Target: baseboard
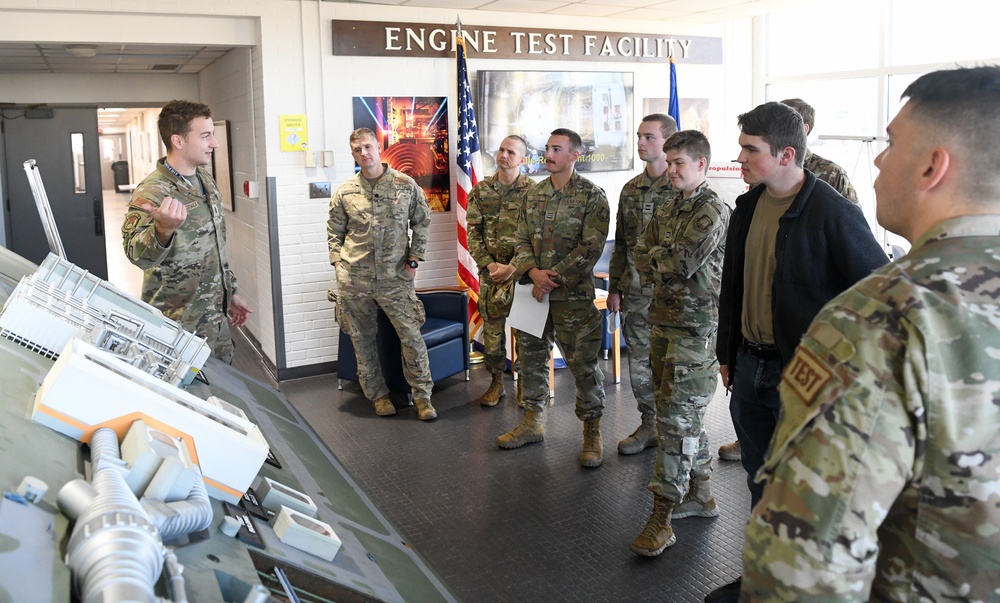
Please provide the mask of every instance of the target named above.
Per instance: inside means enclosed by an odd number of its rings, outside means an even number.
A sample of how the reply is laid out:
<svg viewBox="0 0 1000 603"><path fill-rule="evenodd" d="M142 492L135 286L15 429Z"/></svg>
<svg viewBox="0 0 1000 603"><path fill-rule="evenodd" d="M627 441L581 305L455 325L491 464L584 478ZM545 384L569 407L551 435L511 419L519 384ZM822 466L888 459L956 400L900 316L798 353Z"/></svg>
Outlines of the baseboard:
<svg viewBox="0 0 1000 603"><path fill-rule="evenodd" d="M251 332L245 328L234 328L231 331L241 336L245 343L253 350L264 369L273 379L277 380L278 370L275 365L264 353L261 344Z"/></svg>
<svg viewBox="0 0 1000 603"><path fill-rule="evenodd" d="M270 359L263 353L261 345L252 333L245 329L241 328L233 330L239 334L247 345L254 351L266 372L277 382L336 373L337 369L337 363L333 361L290 368L278 369Z"/></svg>
<svg viewBox="0 0 1000 603"><path fill-rule="evenodd" d="M335 374L337 370L337 362L324 362L320 363L277 370L277 378L278 382L296 379L331 374Z"/></svg>

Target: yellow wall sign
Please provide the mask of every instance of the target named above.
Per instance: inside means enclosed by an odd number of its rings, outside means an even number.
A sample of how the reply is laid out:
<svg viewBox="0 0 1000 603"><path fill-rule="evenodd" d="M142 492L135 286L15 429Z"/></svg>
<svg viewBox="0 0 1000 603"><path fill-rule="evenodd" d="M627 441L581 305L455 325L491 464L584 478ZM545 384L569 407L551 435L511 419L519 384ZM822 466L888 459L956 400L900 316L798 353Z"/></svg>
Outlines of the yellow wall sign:
<svg viewBox="0 0 1000 603"><path fill-rule="evenodd" d="M281 152L300 152L308 150L308 133L306 115L279 115L281 148Z"/></svg>

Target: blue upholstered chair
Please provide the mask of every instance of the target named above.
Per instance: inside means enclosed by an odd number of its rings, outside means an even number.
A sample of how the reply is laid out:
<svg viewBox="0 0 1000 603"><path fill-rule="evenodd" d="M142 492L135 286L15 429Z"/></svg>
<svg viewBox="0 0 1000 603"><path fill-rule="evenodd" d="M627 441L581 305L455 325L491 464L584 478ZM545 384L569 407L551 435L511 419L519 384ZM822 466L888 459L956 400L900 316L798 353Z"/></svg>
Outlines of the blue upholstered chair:
<svg viewBox="0 0 1000 603"><path fill-rule="evenodd" d="M614 247L615 240L607 240L603 252L593 270L595 287L607 291L609 286L609 267L611 255ZM611 346L612 335L608 331L608 326L609 310L602 310L602 338L601 351L604 359L607 359ZM621 335L619 345L624 348L626 346L623 335Z"/></svg>
<svg viewBox="0 0 1000 603"><path fill-rule="evenodd" d="M418 290L417 295L424 304L426 319L421 328L421 334L427 346L432 380L436 382L464 371L466 382L470 378L469 349L468 294L458 288ZM391 391L410 393L410 388L403 374L400 342L395 330L387 316L380 309L378 316L377 350L381 368L387 385ZM337 367L338 389L342 389L343 380L358 382L356 354L351 338L341 330L340 334Z"/></svg>

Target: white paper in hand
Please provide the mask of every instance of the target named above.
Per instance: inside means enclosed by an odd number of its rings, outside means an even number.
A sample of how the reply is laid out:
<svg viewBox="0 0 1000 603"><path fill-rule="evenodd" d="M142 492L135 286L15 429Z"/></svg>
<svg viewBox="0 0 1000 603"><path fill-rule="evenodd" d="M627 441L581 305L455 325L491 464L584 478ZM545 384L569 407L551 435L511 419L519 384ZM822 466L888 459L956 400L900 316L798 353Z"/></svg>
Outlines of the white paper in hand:
<svg viewBox="0 0 1000 603"><path fill-rule="evenodd" d="M536 337L542 337L549 312L549 294L544 295L542 302L538 302L532 295L533 284L516 283L515 287L512 305L507 321L507 326L530 334Z"/></svg>

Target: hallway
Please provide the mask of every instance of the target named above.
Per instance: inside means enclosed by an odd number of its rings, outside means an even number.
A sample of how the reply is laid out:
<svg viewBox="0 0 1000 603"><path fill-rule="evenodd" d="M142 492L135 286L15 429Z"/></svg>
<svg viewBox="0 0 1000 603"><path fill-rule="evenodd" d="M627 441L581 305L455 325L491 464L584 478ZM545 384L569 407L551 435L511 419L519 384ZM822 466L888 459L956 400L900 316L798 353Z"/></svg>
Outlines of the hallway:
<svg viewBox="0 0 1000 603"><path fill-rule="evenodd" d="M140 297L143 273L140 269L129 262L125 255L122 244L121 229L130 198L130 193L118 193L113 190L103 190L104 209L105 239L108 262L108 281L113 284L136 297Z"/></svg>

